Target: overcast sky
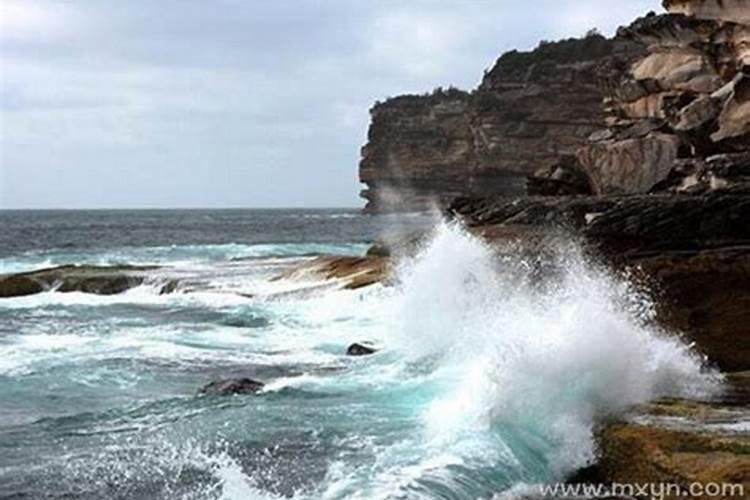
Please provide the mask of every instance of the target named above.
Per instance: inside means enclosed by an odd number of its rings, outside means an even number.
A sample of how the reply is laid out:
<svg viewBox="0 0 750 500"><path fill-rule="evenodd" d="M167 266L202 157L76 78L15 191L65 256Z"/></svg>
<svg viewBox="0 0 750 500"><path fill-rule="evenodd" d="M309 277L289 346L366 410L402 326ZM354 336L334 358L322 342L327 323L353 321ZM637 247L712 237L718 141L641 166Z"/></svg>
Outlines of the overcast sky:
<svg viewBox="0 0 750 500"><path fill-rule="evenodd" d="M439 86L474 87L501 52L514 48L530 49L543 39L579 36L594 26L607 33L649 10L660 10L660 0L398 0L267 0L0 0L0 107L0 208L360 206L357 164L369 121L368 109L375 100L404 93L421 93Z"/></svg>

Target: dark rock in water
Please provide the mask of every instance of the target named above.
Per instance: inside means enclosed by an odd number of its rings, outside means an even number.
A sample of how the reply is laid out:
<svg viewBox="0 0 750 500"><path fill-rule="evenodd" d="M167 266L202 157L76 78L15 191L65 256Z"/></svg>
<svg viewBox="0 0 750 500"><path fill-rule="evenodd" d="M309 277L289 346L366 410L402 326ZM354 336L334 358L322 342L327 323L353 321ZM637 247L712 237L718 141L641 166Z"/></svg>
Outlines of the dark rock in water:
<svg viewBox="0 0 750 500"><path fill-rule="evenodd" d="M370 355L376 353L377 349L358 343L354 343L347 348L346 354L350 356L359 356Z"/></svg>
<svg viewBox="0 0 750 500"><path fill-rule="evenodd" d="M102 295L110 295L120 293L142 284L146 276L145 272L157 268L153 266L84 266L66 265L18 274L0 276L0 298L12 297L35 294L48 290L55 290L61 292L72 292L77 291Z"/></svg>
<svg viewBox="0 0 750 500"><path fill-rule="evenodd" d="M161 288L159 292L160 295L170 294L175 292L180 284L178 280L171 279L165 283Z"/></svg>
<svg viewBox="0 0 750 500"><path fill-rule="evenodd" d="M265 384L255 380L247 378L237 378L212 382L201 388L198 393L200 395L217 395L221 396L239 394L255 394L264 388Z"/></svg>
<svg viewBox="0 0 750 500"><path fill-rule="evenodd" d="M18 275L10 275L12 276L0 277L0 297L12 297L30 295L43 291L43 286L38 282L28 276Z"/></svg>

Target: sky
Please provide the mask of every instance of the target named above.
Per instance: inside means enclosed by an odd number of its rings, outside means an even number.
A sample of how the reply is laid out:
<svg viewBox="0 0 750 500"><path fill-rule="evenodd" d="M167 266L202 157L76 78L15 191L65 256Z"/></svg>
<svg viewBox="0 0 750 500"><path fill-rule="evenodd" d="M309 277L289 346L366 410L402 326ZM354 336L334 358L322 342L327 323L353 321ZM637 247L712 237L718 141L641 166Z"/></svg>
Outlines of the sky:
<svg viewBox="0 0 750 500"><path fill-rule="evenodd" d="M472 89L504 50L534 48L539 41L580 36L593 27L607 34L650 10L661 11L659 0L321 0L0 0L0 208L361 207L357 174L360 147L365 143L371 104L402 93L424 93L439 86Z"/></svg>

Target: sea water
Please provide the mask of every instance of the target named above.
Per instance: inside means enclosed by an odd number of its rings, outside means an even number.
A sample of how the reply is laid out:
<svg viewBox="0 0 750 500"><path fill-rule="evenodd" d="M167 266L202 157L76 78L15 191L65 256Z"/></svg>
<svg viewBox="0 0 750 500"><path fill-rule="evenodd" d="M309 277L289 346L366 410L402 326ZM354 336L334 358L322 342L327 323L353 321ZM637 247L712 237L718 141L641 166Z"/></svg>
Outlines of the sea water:
<svg viewBox="0 0 750 500"><path fill-rule="evenodd" d="M368 217L351 210L203 211L0 212L0 273L13 273L64 264L157 264L152 281L121 294L109 296L52 292L0 300L0 498L165 499L472 499L510 496L540 483L558 480L596 457L592 431L597 420L659 396L702 397L718 389L719 379L675 332L664 332L655 325L648 291L588 260L572 242L551 251L553 273L539 275L536 264L510 245L491 247L468 234L460 225L424 216ZM370 241L389 229L423 230L429 226L433 233L413 254L396 262L392 283L348 291L335 284L274 279L319 254L363 255ZM267 383L259 395L198 398L197 389L212 380L247 376ZM347 357L348 344L370 340L381 350L370 357ZM181 281L174 293L161 294L160 276Z"/></svg>

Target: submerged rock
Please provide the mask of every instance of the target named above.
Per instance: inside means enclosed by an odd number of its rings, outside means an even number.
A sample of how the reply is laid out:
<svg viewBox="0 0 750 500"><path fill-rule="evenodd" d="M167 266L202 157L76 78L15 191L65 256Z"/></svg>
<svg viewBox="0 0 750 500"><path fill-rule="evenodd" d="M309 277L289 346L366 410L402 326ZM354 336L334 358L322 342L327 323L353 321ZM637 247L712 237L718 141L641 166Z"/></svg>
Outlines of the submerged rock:
<svg viewBox="0 0 750 500"><path fill-rule="evenodd" d="M76 291L101 295L110 295L120 293L142 284L145 280L147 271L154 270L156 266L113 266L66 265L10 275L0 276L0 298L14 297L34 294L50 290L55 290L61 292L72 292Z"/></svg>
<svg viewBox="0 0 750 500"><path fill-rule="evenodd" d="M376 353L378 349L362 344L358 343L354 343L347 348L346 354L350 356L361 356L370 355Z"/></svg>
<svg viewBox="0 0 750 500"><path fill-rule="evenodd" d="M200 389L198 395L215 396L222 396L238 394L254 394L260 391L264 388L265 384L255 380L247 378L237 378L211 382Z"/></svg>

